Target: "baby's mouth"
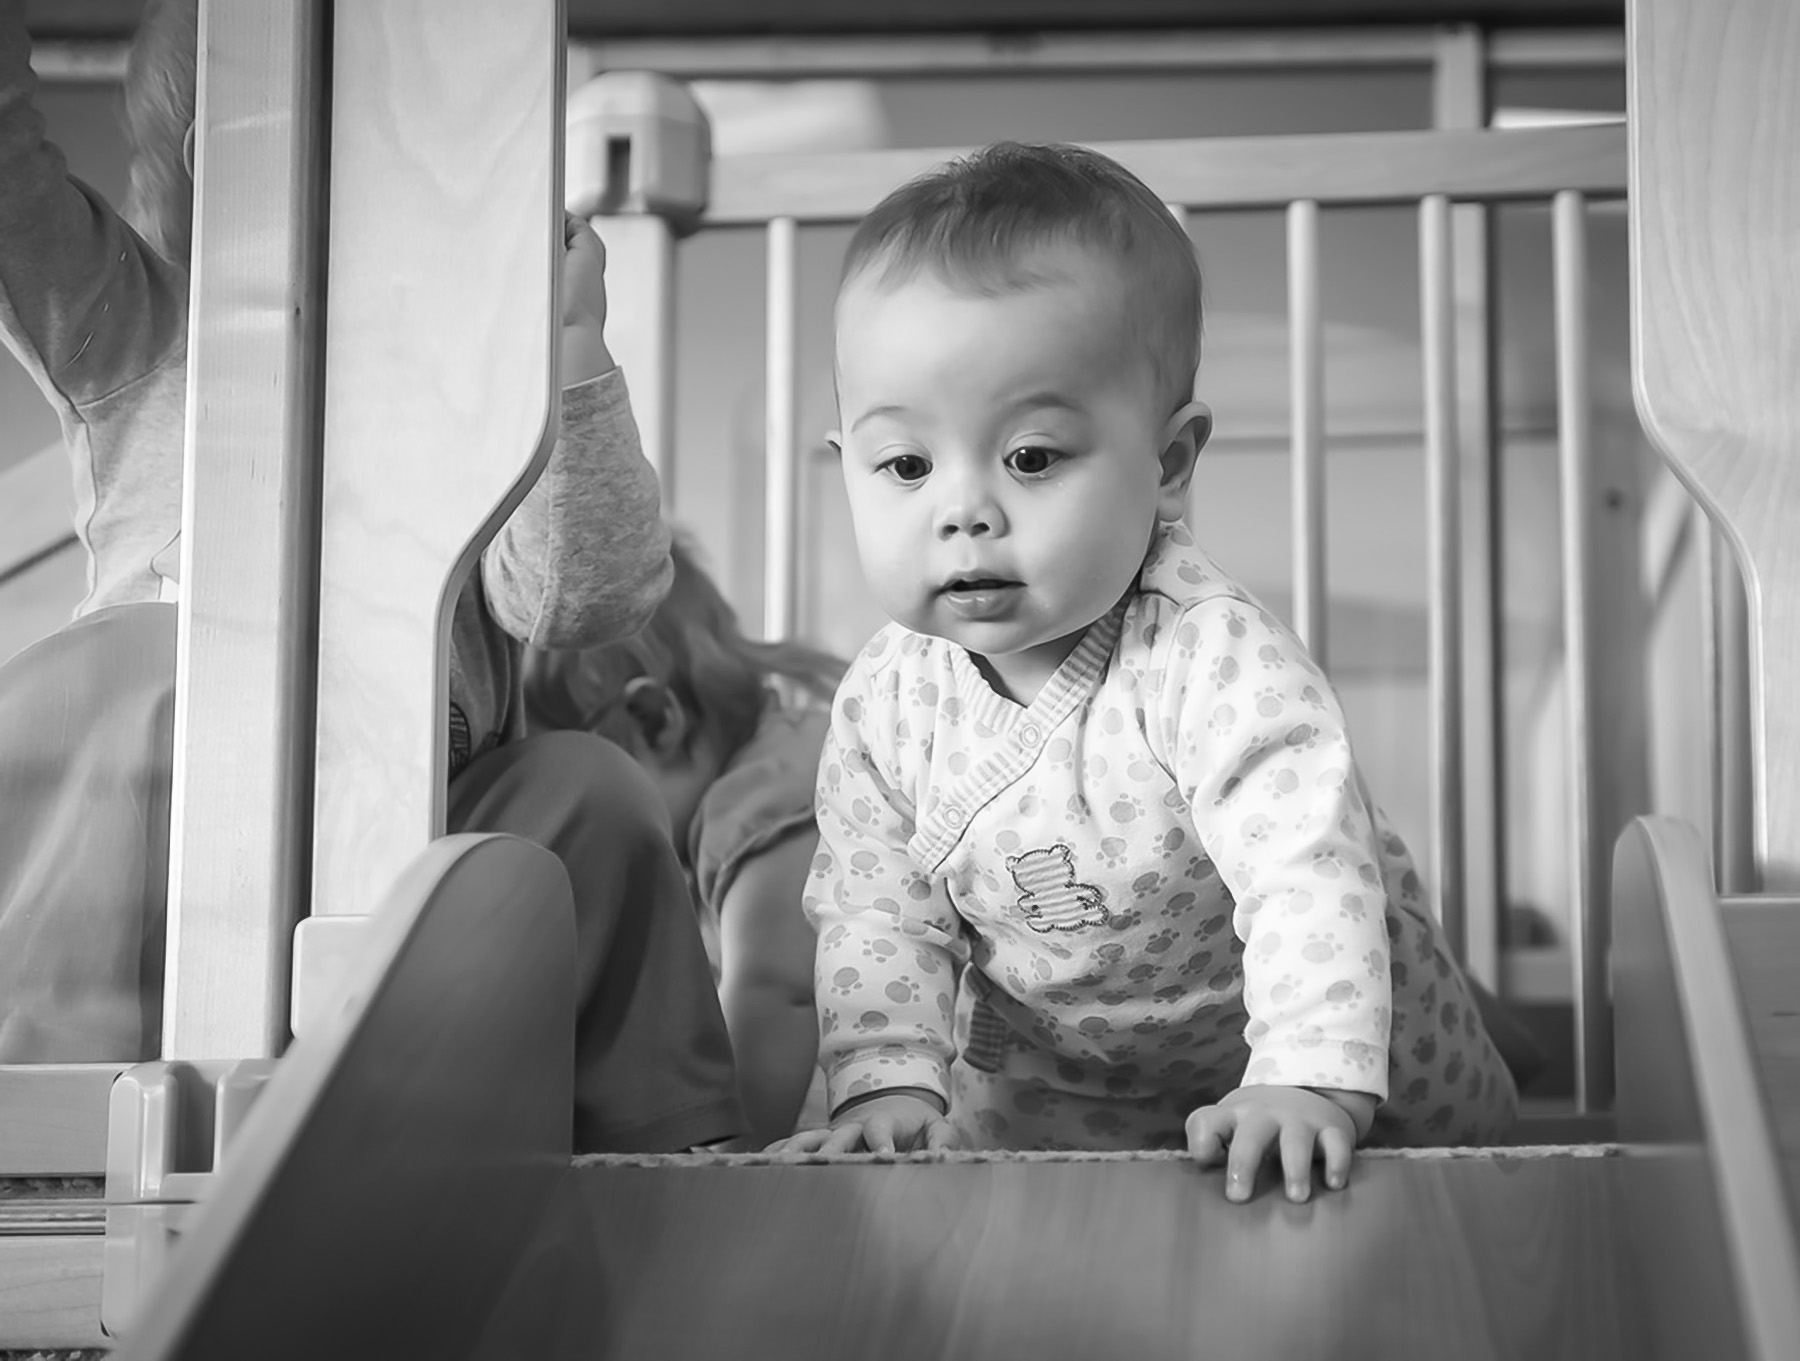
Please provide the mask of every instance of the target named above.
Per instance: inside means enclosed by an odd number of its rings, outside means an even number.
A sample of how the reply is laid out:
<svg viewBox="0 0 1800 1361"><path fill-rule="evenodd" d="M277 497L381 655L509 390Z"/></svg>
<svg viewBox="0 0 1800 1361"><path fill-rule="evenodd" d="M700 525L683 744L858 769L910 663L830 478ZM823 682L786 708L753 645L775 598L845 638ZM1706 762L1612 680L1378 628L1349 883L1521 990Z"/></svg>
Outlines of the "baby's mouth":
<svg viewBox="0 0 1800 1361"><path fill-rule="evenodd" d="M954 614L971 621L998 620L1009 616L1014 610L1024 583L996 577L973 576L954 578L940 588L939 597Z"/></svg>
<svg viewBox="0 0 1800 1361"><path fill-rule="evenodd" d="M1020 582L1003 578L983 576L979 577L958 577L946 582L940 589L940 594L949 595L1000 591L1021 586Z"/></svg>

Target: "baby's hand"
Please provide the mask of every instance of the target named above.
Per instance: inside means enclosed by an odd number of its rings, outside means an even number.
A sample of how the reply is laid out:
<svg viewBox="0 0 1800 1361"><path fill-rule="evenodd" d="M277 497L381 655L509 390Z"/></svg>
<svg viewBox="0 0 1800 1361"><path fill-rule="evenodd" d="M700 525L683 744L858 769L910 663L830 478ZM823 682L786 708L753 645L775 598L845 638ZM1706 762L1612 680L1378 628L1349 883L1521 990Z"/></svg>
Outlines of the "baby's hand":
<svg viewBox="0 0 1800 1361"><path fill-rule="evenodd" d="M606 256L602 242L585 220L565 213L565 255L562 286L561 384L566 388L598 377L616 367L603 336L607 305L604 276Z"/></svg>
<svg viewBox="0 0 1800 1361"><path fill-rule="evenodd" d="M901 1091L869 1099L841 1113L829 1128L805 1130L771 1146L769 1151L798 1153L901 1152L960 1148L961 1137L933 1101Z"/></svg>
<svg viewBox="0 0 1800 1361"><path fill-rule="evenodd" d="M1375 1098L1358 1092L1337 1092L1330 1095L1297 1086L1251 1085L1237 1088L1216 1105L1199 1108L1188 1117L1186 1128L1190 1152L1203 1168L1227 1161L1226 1198L1241 1203L1253 1195L1257 1173L1266 1155L1278 1149L1289 1200L1301 1203L1310 1197L1315 1152L1323 1158L1325 1184L1339 1190L1346 1184L1355 1144L1373 1117Z"/></svg>

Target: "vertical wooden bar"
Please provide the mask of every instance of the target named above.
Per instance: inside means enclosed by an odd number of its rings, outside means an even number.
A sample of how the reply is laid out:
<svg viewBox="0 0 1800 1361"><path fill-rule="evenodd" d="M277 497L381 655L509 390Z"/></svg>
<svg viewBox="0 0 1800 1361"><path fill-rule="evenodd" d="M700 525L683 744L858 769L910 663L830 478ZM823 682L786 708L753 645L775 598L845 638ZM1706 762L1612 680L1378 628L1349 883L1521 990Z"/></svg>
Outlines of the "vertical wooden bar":
<svg viewBox="0 0 1800 1361"><path fill-rule="evenodd" d="M1461 489L1463 777L1465 869L1464 896L1467 930L1462 963L1474 978L1497 988L1505 886L1501 689L1500 621L1503 610L1497 537L1498 465L1500 430L1497 322L1493 301L1491 211L1487 205L1469 202L1452 207L1453 292L1455 297L1458 447ZM1434 127L1446 129L1484 129L1489 118L1488 39L1479 28L1465 25L1441 29L1434 35Z"/></svg>
<svg viewBox="0 0 1800 1361"><path fill-rule="evenodd" d="M1710 609L1714 708L1710 711L1715 743L1716 851L1722 893L1746 894L1760 891L1754 843L1755 807L1753 763L1754 739L1749 668L1752 645L1750 619L1743 578L1726 537L1711 528L1704 511L1695 511L1709 526Z"/></svg>
<svg viewBox="0 0 1800 1361"><path fill-rule="evenodd" d="M313 912L368 914L444 825L448 716L446 647L452 609L482 549L542 468L556 433L562 213L563 10L558 0L361 0L336 7L333 58L330 243L320 604L318 749Z"/></svg>
<svg viewBox="0 0 1800 1361"><path fill-rule="evenodd" d="M1458 418L1456 399L1455 319L1450 203L1443 195L1431 195L1420 201L1421 328L1424 372L1430 676L1429 785L1432 812L1431 869L1434 902L1451 948L1460 959L1465 953L1467 934L1464 893L1461 670Z"/></svg>
<svg viewBox="0 0 1800 1361"><path fill-rule="evenodd" d="M162 1054L183 1059L267 1057L285 1043L289 934L305 903L313 705L312 649L318 494L317 420L322 198L324 4L319 0L209 0L201 6L185 473Z"/></svg>
<svg viewBox="0 0 1800 1361"><path fill-rule="evenodd" d="M1328 667L1326 536L1323 345L1319 289L1319 204L1305 200L1290 204L1287 211L1290 368L1293 619L1295 630L1321 667Z"/></svg>
<svg viewBox="0 0 1800 1361"><path fill-rule="evenodd" d="M675 289L674 233L666 220L650 214L623 214L589 219L607 249L606 345L627 377L643 453L659 477L665 513L673 513L675 485L674 329Z"/></svg>
<svg viewBox="0 0 1800 1361"><path fill-rule="evenodd" d="M798 500L798 301L797 224L793 218L774 218L767 228L767 310L765 431L765 539L764 634L771 640L790 636L794 632L798 546L796 507Z"/></svg>
<svg viewBox="0 0 1800 1361"><path fill-rule="evenodd" d="M1605 839L1601 834L1596 811L1598 702L1592 653L1591 584L1593 556L1590 533L1595 513L1590 381L1588 369L1586 196L1567 190L1555 196L1552 209L1560 489L1565 701L1565 776L1568 793L1569 889L1574 994L1576 1106L1582 1113L1609 1107L1613 1088L1612 1031L1606 972L1610 939Z"/></svg>

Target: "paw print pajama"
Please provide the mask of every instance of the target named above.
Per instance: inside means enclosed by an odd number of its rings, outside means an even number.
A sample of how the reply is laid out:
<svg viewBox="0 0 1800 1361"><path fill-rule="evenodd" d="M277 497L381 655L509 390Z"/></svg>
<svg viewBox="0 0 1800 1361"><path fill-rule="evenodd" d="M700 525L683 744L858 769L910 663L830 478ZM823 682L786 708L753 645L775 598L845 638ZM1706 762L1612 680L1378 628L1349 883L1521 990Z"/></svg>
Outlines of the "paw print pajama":
<svg viewBox="0 0 1800 1361"><path fill-rule="evenodd" d="M1429 913L1408 850L1364 792L1334 693L1293 635L1208 559L1179 524L1160 533L1132 594L1090 630L1029 707L995 694L962 648L890 625L860 655L839 693L819 778L820 845L805 905L819 932L816 991L831 1107L874 1088L917 1087L941 1094L973 1147L1114 1149L1181 1143L1186 1115L1246 1083L1358 1089L1382 1099L1370 1141L1393 1144L1485 1143L1503 1135L1517 1111L1514 1087Z"/></svg>

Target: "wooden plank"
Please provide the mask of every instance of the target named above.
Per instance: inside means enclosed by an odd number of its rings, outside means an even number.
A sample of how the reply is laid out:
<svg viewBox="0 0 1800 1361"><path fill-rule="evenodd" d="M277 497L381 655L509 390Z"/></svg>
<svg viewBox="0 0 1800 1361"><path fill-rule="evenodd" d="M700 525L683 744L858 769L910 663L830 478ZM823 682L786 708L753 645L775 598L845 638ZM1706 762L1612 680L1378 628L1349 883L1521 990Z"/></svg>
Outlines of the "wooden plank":
<svg viewBox="0 0 1800 1361"><path fill-rule="evenodd" d="M67 456L60 442L44 448L0 472L0 584L51 552L75 541L70 473Z"/></svg>
<svg viewBox="0 0 1800 1361"><path fill-rule="evenodd" d="M1517 25L1620 24L1623 0L1369 0L1348 7L1339 0L1113 0L1102 8L1083 0L801 0L571 0L569 28L578 35L802 32L1036 29L1218 24L1233 27L1297 24L1489 22ZM142 11L144 0L28 0L27 15L34 35L128 37Z"/></svg>
<svg viewBox="0 0 1800 1361"><path fill-rule="evenodd" d="M310 646L316 537L315 364L318 300L314 209L321 128L317 120L324 10L318 0L207 0L200 12L201 69L195 150L196 187L181 570L183 600L178 625L162 1055L183 1058L250 1058L276 1055L286 1038L288 938L302 908L306 843L303 818L311 760Z"/></svg>
<svg viewBox="0 0 1800 1361"><path fill-rule="evenodd" d="M0 1348L22 1350L95 1348L108 1344L100 1325L103 1235L0 1237Z"/></svg>
<svg viewBox="0 0 1800 1361"><path fill-rule="evenodd" d="M1707 1175L1690 1174L1678 1200L1663 1206L1636 1205L1632 1214L1650 1266L1646 1298L1665 1329L1681 1330L1696 1298L1729 1289L1742 1318L1745 1354L1767 1361L1790 1358L1800 1350L1800 1250L1772 1128L1703 843L1692 828L1667 818L1639 818L1627 827L1614 854L1613 983L1617 1025L1617 1119L1621 1139L1665 1151L1687 1165L1702 1155ZM1730 1264L1729 1285L1706 1273L1713 1261Z"/></svg>
<svg viewBox="0 0 1800 1361"><path fill-rule="evenodd" d="M1225 1202L1220 1174L1200 1172L1183 1156L736 1165L675 1159L640 1167L613 1160L579 1167L576 1181L594 1231L590 1355L685 1358L980 1358L985 1361L1089 1361L1093 1358L1326 1357L1635 1357L1649 1353L1618 1215L1622 1157L1364 1158L1346 1191L1292 1206L1270 1188L1246 1206ZM704 1307L696 1307L694 1282L705 1282Z"/></svg>
<svg viewBox="0 0 1800 1361"><path fill-rule="evenodd" d="M573 906L566 873L554 855L513 837L458 835L437 841L409 867L370 925L368 949L346 982L341 1006L290 1047L232 1145L230 1158L183 1238L166 1278L117 1355L121 1361L314 1361L466 1356L516 1268L529 1277L544 1266L523 1250L551 1200L567 1186L573 1117L575 983ZM455 980L456 1004L446 1005L446 980Z"/></svg>
<svg viewBox="0 0 1800 1361"><path fill-rule="evenodd" d="M682 79L908 78L1133 74L1217 71L1423 67L1431 60L1434 45L1428 32L1405 29L1268 30L1245 32L1186 28L1173 30L1019 34L969 33L707 37L657 37L601 39L582 45L597 70L652 70Z"/></svg>
<svg viewBox="0 0 1800 1361"><path fill-rule="evenodd" d="M1163 200L1195 210L1283 209L1291 201L1314 198L1323 206L1407 203L1436 192L1457 200L1544 199L1565 188L1597 195L1621 195L1625 186L1625 130L1618 125L1520 130L1364 133L1137 141L1093 144L1137 173ZM758 224L782 215L813 223L858 219L893 188L969 148L940 148L729 157L715 160L707 224Z"/></svg>
<svg viewBox="0 0 1800 1361"><path fill-rule="evenodd" d="M1752 672L1757 792L1756 845L1765 891L1800 889L1800 704L1800 536L1793 532L1800 508L1800 275L1800 19L1792 0L1632 0L1630 34L1631 305L1634 322L1634 389L1645 427L1684 481L1727 529L1746 567L1756 639Z"/></svg>
<svg viewBox="0 0 1800 1361"><path fill-rule="evenodd" d="M99 1176L105 1172L109 1094L114 1079L126 1064L45 1064L0 1067L0 1176Z"/></svg>
<svg viewBox="0 0 1800 1361"><path fill-rule="evenodd" d="M312 911L366 914L443 826L447 763L446 640L451 606L488 538L517 504L549 456L558 408L556 353L562 249L562 10L556 0L500 5L488 0L367 0L335 13L318 670L319 688Z"/></svg>

